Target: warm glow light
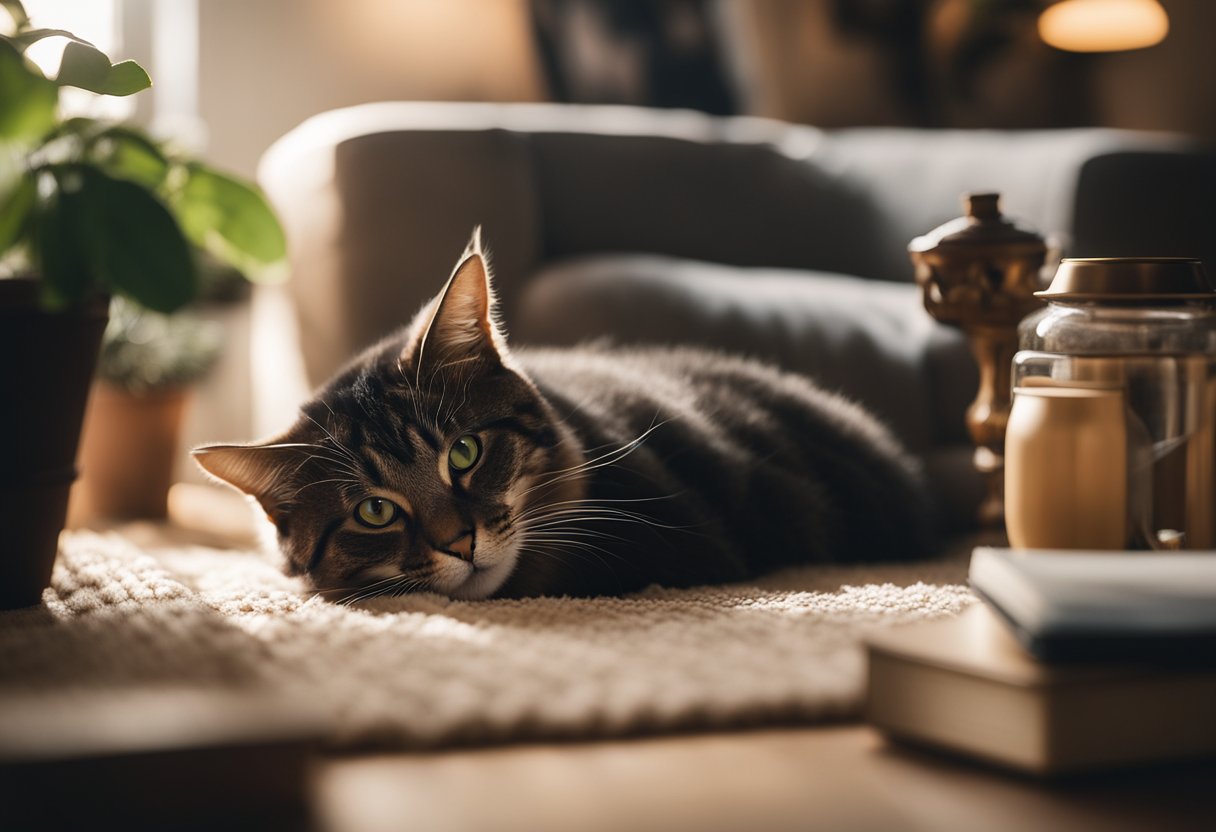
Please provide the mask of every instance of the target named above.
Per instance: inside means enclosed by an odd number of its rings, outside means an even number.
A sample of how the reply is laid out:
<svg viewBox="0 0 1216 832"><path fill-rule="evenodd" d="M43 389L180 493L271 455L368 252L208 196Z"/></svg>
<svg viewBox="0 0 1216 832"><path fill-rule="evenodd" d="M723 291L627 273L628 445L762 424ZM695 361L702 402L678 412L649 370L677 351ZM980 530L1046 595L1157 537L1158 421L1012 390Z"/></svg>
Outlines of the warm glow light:
<svg viewBox="0 0 1216 832"><path fill-rule="evenodd" d="M25 0L24 6L35 28L63 28L91 43L115 60L121 58L119 28L119 0ZM73 88L63 88L60 97L61 113L66 116L89 116L119 120L130 116L134 106L130 98L99 96ZM64 49L69 41L62 37L50 37L37 41L25 51L28 58L50 77L57 76Z"/></svg>
<svg viewBox="0 0 1216 832"><path fill-rule="evenodd" d="M1065 0L1046 9L1038 19L1038 31L1043 41L1058 49L1077 52L1111 52L1145 48L1161 42L1169 31L1169 22L1165 9L1155 0Z"/></svg>
<svg viewBox="0 0 1216 832"><path fill-rule="evenodd" d="M104 52L112 53L118 45L116 0L26 0L24 5L35 27L63 28L92 43ZM53 76L57 73L64 48L68 41L60 37L51 37L40 41L28 48L27 56L47 74Z"/></svg>

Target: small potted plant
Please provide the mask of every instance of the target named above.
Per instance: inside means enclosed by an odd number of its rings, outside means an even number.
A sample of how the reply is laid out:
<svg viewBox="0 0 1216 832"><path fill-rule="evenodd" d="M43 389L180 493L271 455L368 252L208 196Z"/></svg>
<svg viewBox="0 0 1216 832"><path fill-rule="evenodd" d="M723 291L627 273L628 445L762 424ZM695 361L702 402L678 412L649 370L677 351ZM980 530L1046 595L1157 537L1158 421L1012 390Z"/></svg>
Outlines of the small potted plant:
<svg viewBox="0 0 1216 832"><path fill-rule="evenodd" d="M192 386L210 371L220 356L223 339L219 322L204 320L188 309L168 315L145 309L119 296L111 302L109 322L103 336L96 376L86 413L79 454L80 476L72 490L68 522L75 527L103 518L164 518L184 416Z"/></svg>
<svg viewBox="0 0 1216 832"><path fill-rule="evenodd" d="M151 85L147 73L131 60L115 64L95 47L62 30L34 28L19 0L0 0L0 9L12 19L7 31L0 27L0 279L0 322L0 535L0 609L36 604L49 580L75 468L81 424L111 296L123 296L152 311L170 313L190 302L200 289L194 244L258 277L283 259L285 247L282 231L263 197L251 186L186 157L168 153L135 128L83 118L62 118L57 107L60 87L75 86L102 95L130 95ZM57 76L48 79L23 54L31 44L50 36L69 38Z"/></svg>

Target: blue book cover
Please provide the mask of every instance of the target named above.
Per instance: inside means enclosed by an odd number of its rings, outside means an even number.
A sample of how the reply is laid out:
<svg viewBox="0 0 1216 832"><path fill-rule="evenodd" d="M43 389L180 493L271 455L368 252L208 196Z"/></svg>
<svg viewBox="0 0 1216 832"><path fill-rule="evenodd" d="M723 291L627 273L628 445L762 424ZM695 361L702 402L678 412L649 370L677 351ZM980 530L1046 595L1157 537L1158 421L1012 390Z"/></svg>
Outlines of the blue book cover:
<svg viewBox="0 0 1216 832"><path fill-rule="evenodd" d="M1048 661L1072 661L1121 659L1216 664L1216 552L1097 552L1062 550L1018 550L979 546L973 551L969 572L970 586L1010 627L1024 647L1037 658Z"/></svg>

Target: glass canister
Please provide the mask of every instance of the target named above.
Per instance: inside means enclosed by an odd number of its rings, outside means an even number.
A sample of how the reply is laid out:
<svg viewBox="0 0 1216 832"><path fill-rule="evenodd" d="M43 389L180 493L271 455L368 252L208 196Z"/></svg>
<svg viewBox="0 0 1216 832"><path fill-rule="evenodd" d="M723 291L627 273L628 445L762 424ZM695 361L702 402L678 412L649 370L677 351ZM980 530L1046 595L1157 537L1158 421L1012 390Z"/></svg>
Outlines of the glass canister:
<svg viewBox="0 0 1216 832"><path fill-rule="evenodd" d="M1216 293L1200 261L1183 258L1076 258L1063 260L1049 288L1037 294L1049 304L1019 324L1019 350L1013 361L1014 400L1006 451L1018 457L1007 466L1008 531L1013 546L1077 548L1216 549ZM1079 531L1087 524L1103 533Z"/></svg>

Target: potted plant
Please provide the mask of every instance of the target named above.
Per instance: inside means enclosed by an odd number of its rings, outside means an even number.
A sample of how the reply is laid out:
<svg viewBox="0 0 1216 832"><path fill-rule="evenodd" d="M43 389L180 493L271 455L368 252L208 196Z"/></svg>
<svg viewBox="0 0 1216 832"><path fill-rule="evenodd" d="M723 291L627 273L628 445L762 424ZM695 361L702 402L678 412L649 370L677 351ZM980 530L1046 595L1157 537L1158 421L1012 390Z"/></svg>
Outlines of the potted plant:
<svg viewBox="0 0 1216 832"><path fill-rule="evenodd" d="M200 289L193 243L257 276L284 259L283 233L263 197L251 186L186 157L168 153L135 128L83 118L62 118L58 110L59 88L70 85L104 95L130 95L151 85L146 72L132 61L115 64L95 47L62 30L33 28L19 0L0 0L13 22L0 36L0 279L0 324L0 536L0 609L36 604L49 580L75 468L81 424L111 295L125 297L148 309L169 314L191 301ZM57 76L48 79L23 54L31 44L51 35L69 38Z"/></svg>
<svg viewBox="0 0 1216 832"><path fill-rule="evenodd" d="M79 454L80 476L73 487L69 504L69 525L78 527L102 518L161 518L167 514L167 500L186 407L192 386L212 369L219 357L223 340L219 322L205 320L188 309L167 315L149 310L118 296L111 303L110 318L104 334L95 379L86 412Z"/></svg>

